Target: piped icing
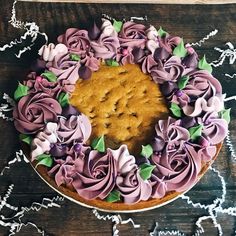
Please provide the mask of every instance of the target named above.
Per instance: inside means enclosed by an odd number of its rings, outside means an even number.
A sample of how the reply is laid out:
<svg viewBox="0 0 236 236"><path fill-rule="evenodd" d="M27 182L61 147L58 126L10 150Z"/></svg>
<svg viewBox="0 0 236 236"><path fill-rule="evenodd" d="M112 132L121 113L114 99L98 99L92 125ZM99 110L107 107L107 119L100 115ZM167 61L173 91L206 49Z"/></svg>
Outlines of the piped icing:
<svg viewBox="0 0 236 236"><path fill-rule="evenodd" d="M57 134L61 144L70 144L77 141L78 142L84 142L84 143L89 139L91 132L91 125L89 120L88 117L83 114L81 114L76 116L72 115L67 119L63 117L59 117L58 124Z"/></svg>
<svg viewBox="0 0 236 236"><path fill-rule="evenodd" d="M58 136L57 133L57 123L54 123L50 122L46 124L46 128L43 131L39 132L33 140L31 146L32 150L31 155L31 159L34 160L35 160L36 157L50 151L51 149L51 145L55 143L57 143Z"/></svg>
<svg viewBox="0 0 236 236"><path fill-rule="evenodd" d="M62 44L57 44L55 47L55 44L51 43L49 45L45 45L41 47L38 53L42 58L45 61L53 61L54 57L58 54L60 53L64 54L68 52L68 47L67 49L66 45Z"/></svg>
<svg viewBox="0 0 236 236"><path fill-rule="evenodd" d="M30 144L32 161L48 166L48 173L55 181L58 186L63 185L73 189L82 197L86 199L94 199L99 198L105 201L122 201L127 204L133 204L153 198L162 198L171 191L183 192L192 187L197 181L204 163L209 162L215 157L217 150L216 145L222 142L227 135L229 119L222 115L225 111L221 84L211 73L212 69L204 57L200 59L196 51L188 44L184 44L183 39L177 36L172 36L161 28L157 30L154 26L147 26L133 22L111 21L103 18L100 28L95 22L90 30L71 28L57 38L58 44L43 45L39 52L40 57L32 66L32 70L22 84L18 85L14 95L17 103L13 111L14 123L17 130L32 140ZM106 148L106 137L98 137L92 140L91 135L92 126L87 116L81 113L74 107L69 104L70 95L74 90L76 81L90 79L93 72L99 70L100 65L105 63L109 66L118 66L128 64L139 64L142 72L150 75L153 81L153 86L159 86L170 109L170 116L165 120L159 120L153 128L154 133L151 143L144 144L139 157L131 155L126 145L122 145L116 149ZM115 193L116 199L110 197ZM46 162L43 158L51 161Z"/></svg>
<svg viewBox="0 0 236 236"><path fill-rule="evenodd" d="M13 111L14 120L14 124L16 128L20 133L29 134L33 134L38 132L43 129L47 122L58 122L58 115L61 115L62 109L58 101L49 96L48 94L39 92L41 93L30 94L21 98L18 103L15 107Z"/></svg>
<svg viewBox="0 0 236 236"><path fill-rule="evenodd" d="M166 191L177 191L181 192L186 190L192 187L196 183L198 175L201 169L201 158L192 146L186 143L182 148L172 148L174 149L165 148L161 154L155 155L152 158L153 163L156 165L156 169L153 175L161 176L166 186Z"/></svg>
<svg viewBox="0 0 236 236"><path fill-rule="evenodd" d="M49 71L53 72L57 77L58 80L68 80L70 84L75 84L79 77L79 76L78 72L80 67L80 63L71 59L70 53L58 53L54 58L52 62L48 62L46 65Z"/></svg>

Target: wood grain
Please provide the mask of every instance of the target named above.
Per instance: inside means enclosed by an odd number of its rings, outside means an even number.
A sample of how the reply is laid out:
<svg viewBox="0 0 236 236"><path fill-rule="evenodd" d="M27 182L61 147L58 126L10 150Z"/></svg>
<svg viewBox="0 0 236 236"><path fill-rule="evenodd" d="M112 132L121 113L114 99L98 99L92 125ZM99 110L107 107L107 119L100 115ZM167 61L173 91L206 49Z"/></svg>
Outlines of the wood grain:
<svg viewBox="0 0 236 236"><path fill-rule="evenodd" d="M63 2L86 3L136 3L155 4L226 4L235 3L236 1L234 0L181 0L183 1L175 0L132 0L19 0L19 1L38 2Z"/></svg>
<svg viewBox="0 0 236 236"><path fill-rule="evenodd" d="M186 42L194 42L200 39L212 30L216 28L220 31L215 38L208 41L198 51L200 55L206 54L209 61L217 59L220 54L213 50L214 46L223 47L226 42L230 41L235 45L236 37L236 4L222 5L156 5L134 4L87 4L65 3L40 3L18 2L17 7L17 18L24 21L34 21L40 26L40 30L47 33L51 42L56 41L56 36L62 33L69 27L86 27L92 24L94 19L100 19L102 12L118 19L128 18L132 16L148 16L148 22L158 27L162 25L164 29L173 34L183 36ZM112 231L112 223L97 220L92 214L90 210L66 200L62 207L35 212L29 212L24 219L35 222L51 236L110 236ZM142 224L140 229L132 229L129 224L118 226L121 235L149 236L149 230L153 229L154 222L158 221L160 229L179 229L189 235L195 230L194 223L200 215L206 215L205 211L191 208L184 201L179 199L161 208L142 213L122 214L123 218L133 217L136 223ZM40 201L43 196L52 197L56 193L42 181L29 165L18 163L10 171L6 171L6 177L0 177L0 197L6 192L8 184L14 183L15 187L12 196L9 200L11 204L29 206L32 201ZM38 48L43 44L43 39L39 38L33 50L25 54L20 60L14 56L16 49L11 49L6 52L0 52L0 95L6 92L11 95L18 82L26 76L30 62L36 58ZM224 207L235 206L236 198L236 162L231 160L226 145L224 145L214 165L226 179L228 191ZM20 147L13 124L0 120L0 170L14 156L14 152ZM211 203L216 197L221 195L221 185L215 175L207 175L188 193L194 201L199 201L203 203ZM23 31L12 28L9 23L11 12L12 1L0 0L1 5L0 12L0 46L23 34ZM222 83L223 91L230 95L235 94L236 88L236 79L231 80L224 78L224 73L232 74L236 72L236 65L228 65L228 60L223 66L214 70L214 74ZM219 214L219 221L223 227L224 236L234 235L235 219L226 215ZM232 121L230 125L232 140L236 145L236 107L235 102L230 102L227 106L232 106ZM207 221L203 224L206 236L216 236L217 232L211 221ZM19 235L28 236L38 235L34 228L25 228ZM5 228L0 227L0 235L8 235Z"/></svg>

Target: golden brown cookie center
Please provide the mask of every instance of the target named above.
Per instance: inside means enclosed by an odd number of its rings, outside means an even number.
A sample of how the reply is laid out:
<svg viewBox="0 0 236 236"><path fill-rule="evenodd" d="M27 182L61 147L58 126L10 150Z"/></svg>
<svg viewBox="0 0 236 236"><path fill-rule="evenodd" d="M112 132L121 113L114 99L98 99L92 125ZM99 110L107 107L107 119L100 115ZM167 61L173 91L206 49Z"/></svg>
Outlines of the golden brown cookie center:
<svg viewBox="0 0 236 236"><path fill-rule="evenodd" d="M93 73L91 78L87 80L83 80L79 79L76 85L76 88L71 97L70 103L83 113L89 117L92 125L92 134L91 139L105 134L106 147L116 148L123 144L127 144L131 153L136 154L141 151L141 145L149 144L154 133L154 127L157 121L166 117L168 112L164 99L160 91L159 86L152 81L150 76L143 73L138 65L127 64L126 66L113 67L102 65L98 71Z"/></svg>

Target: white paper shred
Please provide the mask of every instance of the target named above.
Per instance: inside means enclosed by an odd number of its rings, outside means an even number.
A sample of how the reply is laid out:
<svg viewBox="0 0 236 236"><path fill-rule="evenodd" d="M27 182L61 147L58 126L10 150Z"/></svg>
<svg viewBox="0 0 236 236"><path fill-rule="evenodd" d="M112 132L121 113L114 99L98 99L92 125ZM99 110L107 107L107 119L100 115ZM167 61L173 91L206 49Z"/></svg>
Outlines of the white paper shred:
<svg viewBox="0 0 236 236"><path fill-rule="evenodd" d="M232 142L230 135L230 131L228 131L228 133L226 137L225 142L229 150L231 158L233 158L234 161L236 161L236 154L233 143Z"/></svg>
<svg viewBox="0 0 236 236"><path fill-rule="evenodd" d="M193 43L190 43L190 46L196 46L201 47L204 42L205 44L205 40L206 41L211 37L215 36L218 32L218 30L216 29L212 31L203 38L197 42Z"/></svg>
<svg viewBox="0 0 236 236"><path fill-rule="evenodd" d="M149 235L152 236L184 236L186 235L182 233L178 230L158 230L158 222L156 222L154 230L152 232L151 231Z"/></svg>
<svg viewBox="0 0 236 236"><path fill-rule="evenodd" d="M140 226L139 224L135 224L133 220L133 219L130 218L126 220L123 220L119 214L117 215L100 215L98 211L95 209L92 210L92 211L94 215L95 215L97 219L107 221L111 221L113 224L113 234L111 235L115 236L119 236L119 230L117 229L117 225L120 224L124 224L131 223L134 229L135 228L140 228Z"/></svg>
<svg viewBox="0 0 236 236"><path fill-rule="evenodd" d="M232 74L232 75L226 73L225 76L231 79L232 79L236 78L236 74Z"/></svg>
<svg viewBox="0 0 236 236"><path fill-rule="evenodd" d="M30 45L26 46L25 46L21 49L14 55L18 58L20 58L22 54L29 50L33 47L38 36L38 35L42 35L45 38L46 44L48 40L47 34L40 32L39 27L35 22L23 22L16 19L16 11L15 7L16 7L17 0L15 0L12 7L12 14L11 19L9 22L12 26L16 28L25 30L25 33L19 39L15 39L11 41L11 42L0 47L0 51L6 51L4 50L14 47L12 46L23 44L26 39L30 37L31 38L30 43Z"/></svg>
<svg viewBox="0 0 236 236"><path fill-rule="evenodd" d="M60 203L65 198L58 196L51 199L47 198L43 198L41 202L33 202L30 207L17 207L8 203L8 198L10 198L14 187L12 183L8 188L6 193L4 196L0 196L0 225L9 229L9 235L14 235L24 227L31 226L35 228L39 234L46 235L45 231L32 222L21 222L26 212L33 211L39 212L42 209L47 209L53 207L60 207ZM217 214L220 213L232 216L236 216L236 207L232 206L228 208L223 208L222 205L225 201L226 191L226 184L224 179L219 172L219 171L211 167L210 170L219 177L222 187L222 192L221 196L215 199L211 204L207 205L192 201L189 196L183 194L182 198L189 205L195 208L203 209L206 211L206 215L199 217L196 223L197 229L193 235L198 236L205 232L201 224L204 220L211 219L214 226L218 231L218 235L223 235L223 230L221 225L217 221ZM17 0L13 3L11 20L9 21L13 27L25 30L25 33L18 39L13 40L9 43L0 47L0 51L4 51L16 45L23 45L24 41L29 37L31 38L30 44L22 47L16 55L19 58L25 52L32 48L39 34L42 35L47 43L48 38L46 34L40 32L38 27L35 22L23 22L16 19L16 6ZM98 211L96 209L91 210L98 220L111 221L113 224L113 236L119 236L119 231L116 225L131 223L134 228L138 228L141 226L134 223L133 219L123 220L120 215L100 215ZM227 57L229 60L229 64L233 64L236 59L236 50L231 42L226 43L229 49L224 50L217 47L213 48L217 51L221 53L220 57L211 63L214 67L221 66ZM8 95L4 94L3 98L8 103L0 105L0 117L6 120L13 121L12 117L8 117L5 113L11 112L14 106L14 100L9 97ZM23 161L28 162L22 150L16 152L15 157L10 161L7 164L0 173L0 177L4 175L5 171L10 169L12 165ZM178 230L158 230L158 224L157 221L154 230L150 234L150 236L167 236L174 235L181 236L186 235ZM201 46L207 40L217 34L218 30L216 29L197 42L189 44L192 46ZM236 158L236 156L229 132L225 141L233 158ZM7 217L1 214L2 208L7 208L12 211L11 217ZM130 20L147 20L147 16L143 17L131 17ZM236 95L231 97L227 98L224 101L229 101L235 99ZM114 19L103 13L103 17L110 20ZM231 75L226 74L224 75L230 78L234 78L236 74Z"/></svg>
<svg viewBox="0 0 236 236"><path fill-rule="evenodd" d="M28 159L27 159L22 150L18 150L20 151L16 151L15 156L12 160L10 160L7 164L2 170L0 173L0 176L3 176L5 172L5 171L10 169L12 165L18 162L18 163L24 161L25 163L29 163Z"/></svg>
<svg viewBox="0 0 236 236"><path fill-rule="evenodd" d="M226 214L230 216L236 216L236 205L235 207L223 208L222 206L225 201L226 195L226 183L223 177L220 173L219 171L212 167L210 167L210 169L213 173L217 175L218 179L220 180L222 191L221 196L216 198L211 204L205 205L207 204L202 204L199 202L193 202L190 197L186 195L182 195L181 198L186 201L187 204L192 206L192 207L206 210L207 214L198 218L196 222L197 229L193 235L196 236L200 235L205 232L203 226L202 227L202 222L209 219L212 221L214 227L218 230L218 234L219 236L223 235L223 231L222 226L219 222L218 224L217 218L219 213L224 214ZM154 229L150 234L150 236L154 236L173 235L186 235L177 230L158 230L158 224L156 221L156 225Z"/></svg>
<svg viewBox="0 0 236 236"><path fill-rule="evenodd" d="M221 54L218 59L212 62L211 65L215 67L218 67L222 65L227 58L229 59L229 64L234 64L234 63L236 59L236 50L231 42L227 42L226 45L227 46L229 47L226 49L221 49L217 47L214 48L214 50L215 50L221 53Z"/></svg>
<svg viewBox="0 0 236 236"><path fill-rule="evenodd" d="M148 19L146 15L144 17L140 16L136 16L130 17L130 21L138 20L139 21L148 21Z"/></svg>
<svg viewBox="0 0 236 236"><path fill-rule="evenodd" d="M7 102L5 103L0 104L0 118L1 118L7 121L13 121L13 118L8 116L7 114L12 112L13 108L14 108L15 104L14 100L11 98L5 93L4 92L3 99Z"/></svg>

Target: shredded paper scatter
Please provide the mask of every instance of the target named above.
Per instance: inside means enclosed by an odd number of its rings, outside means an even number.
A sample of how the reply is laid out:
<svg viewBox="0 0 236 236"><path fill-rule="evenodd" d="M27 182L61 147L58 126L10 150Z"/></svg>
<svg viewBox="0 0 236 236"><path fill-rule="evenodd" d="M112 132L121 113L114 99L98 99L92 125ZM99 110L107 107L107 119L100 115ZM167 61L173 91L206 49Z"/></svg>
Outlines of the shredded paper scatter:
<svg viewBox="0 0 236 236"><path fill-rule="evenodd" d="M28 221L24 222L23 219L26 212L33 211L37 212L44 208L61 207L60 203L65 199L62 197L58 196L51 198L43 198L41 202L33 202L30 207L22 206L20 207L14 206L8 203L8 199L13 196L14 184L10 184L7 188L5 195L0 197L0 226L6 227L9 231L9 235L14 235L24 227L31 226L41 235L46 235L45 230L41 229L38 225L33 222ZM222 191L221 196L216 198L211 204L206 205L199 202L193 202L189 196L185 195L181 197L184 202L193 208L205 210L205 215L199 217L196 222L197 230L192 234L197 236L202 234L205 232L201 222L210 219L217 230L219 235L223 235L223 226L218 221L218 213L225 214L232 216L236 216L236 207L234 206L226 208L223 207L226 197L226 183L219 171L212 167L207 174L215 174L220 182ZM27 37L31 37L30 45L23 47L16 55L19 59L23 53L31 49L39 35L43 36L47 43L47 34L40 32L39 26L34 22L23 22L16 19L16 10L15 8L17 1L14 1L12 11L12 16L10 22L13 27L25 30L25 33L18 39L13 40L9 43L1 47L0 46L0 51L4 51L16 45L23 44ZM140 224L135 224L132 218L125 220L122 219L121 215L101 215L95 208L92 212L98 220L110 221L113 225L113 236L118 236L120 231L116 228L120 224L124 224L131 223L133 228L139 228ZM222 49L215 47L214 49L221 54L218 59L210 63L215 67L221 66L228 57L230 65L236 61L236 50L231 42L226 43L227 49ZM0 105L0 118L1 118L7 121L14 121L11 115L15 102L7 94L3 94L3 99L5 102ZM168 229L162 230L159 226L157 221L155 227L149 236L172 236L170 235L182 236L186 235L180 231L182 230ZM22 162L29 163L22 150L18 150L15 154L14 158L8 162L0 173L0 177L5 174L6 170L10 170L12 165ZM236 160L236 154L229 132L225 141L232 160ZM217 34L218 30L216 29L197 42L193 43L189 45L199 47L209 39ZM11 211L10 217L3 215L2 212L3 207ZM147 20L147 16L143 17L131 17L130 20ZM232 100L236 100L236 96L232 96L228 98L225 98L225 102ZM231 79L235 78L236 74L230 75L225 73L225 76ZM104 18L112 19L109 15L103 14Z"/></svg>

